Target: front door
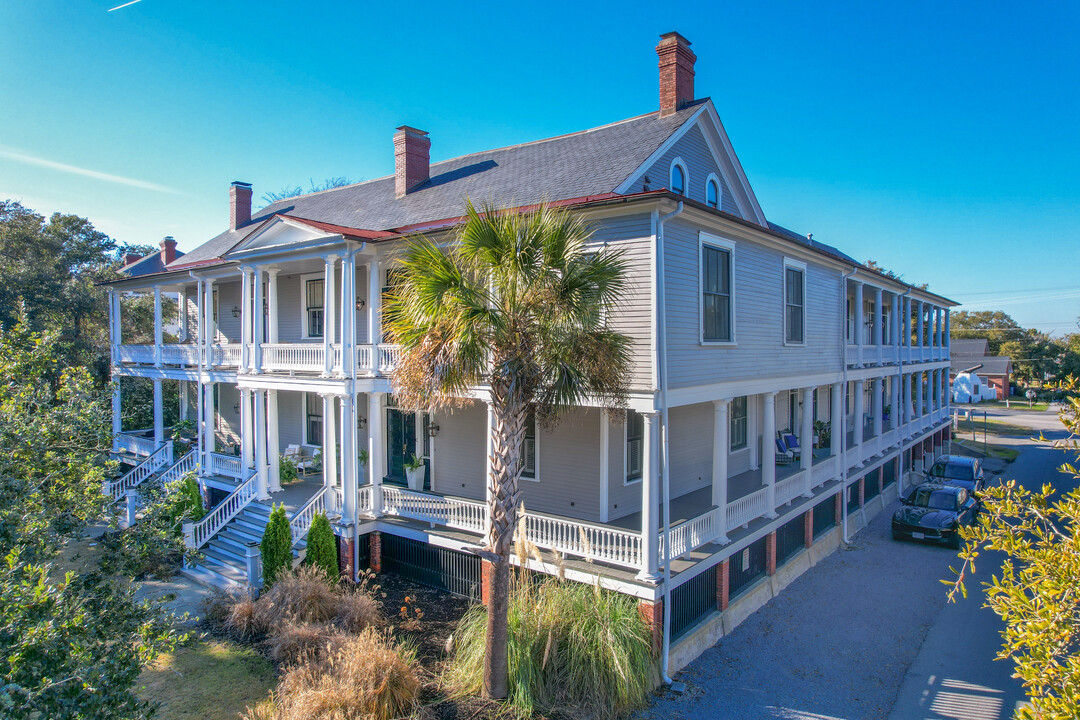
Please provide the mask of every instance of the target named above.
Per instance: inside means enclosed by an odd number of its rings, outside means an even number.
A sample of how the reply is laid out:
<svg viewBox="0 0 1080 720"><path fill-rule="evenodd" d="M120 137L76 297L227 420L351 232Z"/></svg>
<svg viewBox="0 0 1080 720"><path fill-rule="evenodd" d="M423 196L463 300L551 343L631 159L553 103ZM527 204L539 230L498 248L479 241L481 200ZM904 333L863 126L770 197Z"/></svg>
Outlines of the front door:
<svg viewBox="0 0 1080 720"><path fill-rule="evenodd" d="M405 463L410 460L416 451L416 421L414 413L406 412L393 408L387 408L387 474L385 481L394 484L406 485L407 481L405 470Z"/></svg>

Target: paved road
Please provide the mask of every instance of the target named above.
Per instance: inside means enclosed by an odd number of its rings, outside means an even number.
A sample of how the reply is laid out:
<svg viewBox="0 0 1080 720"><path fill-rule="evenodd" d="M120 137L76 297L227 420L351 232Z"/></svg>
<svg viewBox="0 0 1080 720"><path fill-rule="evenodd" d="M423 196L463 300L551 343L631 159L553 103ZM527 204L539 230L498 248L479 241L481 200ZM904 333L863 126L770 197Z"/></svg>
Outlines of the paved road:
<svg viewBox="0 0 1080 720"><path fill-rule="evenodd" d="M824 560L677 676L687 684L687 693L660 695L644 715L649 718L768 720L779 718L795 720L996 720L1008 718L1022 694L1006 663L994 662L1000 625L993 614L979 609L972 592L963 604L946 606L944 587L939 581L950 576L949 567L958 565L956 555L947 549L892 541L888 534L893 505L880 514L844 548ZM1058 452L1017 439L1016 446L1025 445L1022 457L1005 471L1006 476L1021 475L1029 482L1044 479L1062 459ZM1010 420L1046 430L1060 430L1055 414L1008 414ZM984 563L979 576L988 577L990 566Z"/></svg>
<svg viewBox="0 0 1080 720"><path fill-rule="evenodd" d="M946 605L931 627L916 658L905 677L889 720L1003 720L1012 716L1017 704L1026 698L1019 681L1011 677L1012 662L995 660L1000 644L1001 621L988 609L981 607L984 599L981 583L987 581L1001 563L999 557L985 557L977 566L978 573L968 581L969 598ZM1068 480L1055 470L1065 458L1060 451L1017 437L1008 444L1022 451L1018 460L1004 469L1002 479L1015 479L1030 487L1038 487L1045 481ZM1056 413L1017 413L1004 410L987 415L1030 427L1036 432L1042 431L1048 439L1065 437Z"/></svg>

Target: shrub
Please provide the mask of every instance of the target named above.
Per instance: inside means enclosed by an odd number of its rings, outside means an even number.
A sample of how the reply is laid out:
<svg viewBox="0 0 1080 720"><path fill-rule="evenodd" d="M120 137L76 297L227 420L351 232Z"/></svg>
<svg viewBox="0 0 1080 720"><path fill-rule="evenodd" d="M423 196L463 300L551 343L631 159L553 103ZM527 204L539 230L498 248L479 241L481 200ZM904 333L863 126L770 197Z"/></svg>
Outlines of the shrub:
<svg viewBox="0 0 1080 720"><path fill-rule="evenodd" d="M235 635L244 640L251 640L262 635L266 627L260 620L255 603L250 596L243 595L236 598L229 608L225 620L225 624Z"/></svg>
<svg viewBox="0 0 1080 720"><path fill-rule="evenodd" d="M290 622L328 622L337 614L340 597L328 584L321 572L312 568L301 567L280 574L272 587L261 595L256 602L256 611L259 624L268 629L281 627Z"/></svg>
<svg viewBox="0 0 1080 720"><path fill-rule="evenodd" d="M327 718L360 718L376 720L388 720L407 716L414 711L420 686L413 649L400 645L371 627L359 635L345 640L322 659L309 658L286 671L271 702L248 710L244 717L248 720L313 720Z"/></svg>
<svg viewBox="0 0 1080 720"><path fill-rule="evenodd" d="M519 577L512 585L509 610L509 703L525 713L544 712L558 708L562 713L572 712L580 717L618 718L643 705L657 678L650 635L633 598L602 590L598 587L552 579L537 582ZM451 683L463 693L476 694L482 689L486 620L486 609L478 604L465 613L455 633L455 652L449 675Z"/></svg>
<svg viewBox="0 0 1080 720"><path fill-rule="evenodd" d="M195 473L189 472L178 482L176 515L192 522L197 522L203 518L206 512L203 503L203 498L198 486Z"/></svg>
<svg viewBox="0 0 1080 720"><path fill-rule="evenodd" d="M332 529L325 513L317 513L314 517L308 533L307 542L307 549L304 564L323 572L328 580L336 582L340 576L336 545Z"/></svg>
<svg viewBox="0 0 1080 720"><path fill-rule="evenodd" d="M264 585L270 588L281 574L291 569L292 565L292 539L289 524L284 505L275 505L272 511L262 539L260 545Z"/></svg>
<svg viewBox="0 0 1080 720"><path fill-rule="evenodd" d="M369 593L360 591L347 592L338 599L337 608L333 622L339 627L353 633L358 633L370 626L380 626L382 621L379 604Z"/></svg>
<svg viewBox="0 0 1080 720"><path fill-rule="evenodd" d="M316 662L332 654L342 647L349 635L330 625L322 623L299 622L295 623L290 622L275 629L265 642L270 655L275 661L288 665L300 662Z"/></svg>
<svg viewBox="0 0 1080 720"><path fill-rule="evenodd" d="M298 471L296 463L289 457L280 454L279 459L279 476L281 484L288 484L298 480Z"/></svg>

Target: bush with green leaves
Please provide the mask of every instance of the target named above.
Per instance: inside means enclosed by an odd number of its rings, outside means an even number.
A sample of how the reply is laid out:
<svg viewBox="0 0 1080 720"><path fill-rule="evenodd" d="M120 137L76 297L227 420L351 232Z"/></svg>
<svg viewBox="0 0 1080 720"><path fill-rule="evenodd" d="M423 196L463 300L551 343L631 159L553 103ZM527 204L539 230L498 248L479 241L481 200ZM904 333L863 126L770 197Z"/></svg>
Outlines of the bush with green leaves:
<svg viewBox="0 0 1080 720"><path fill-rule="evenodd" d="M281 484L288 484L298 480L298 471L296 463L290 457L283 455L279 455L279 476Z"/></svg>
<svg viewBox="0 0 1080 720"><path fill-rule="evenodd" d="M599 720L623 717L643 704L658 680L652 648L651 636L634 599L593 586L556 579L537 580L519 576L512 581L509 611L508 653L510 686L507 701L524 714L556 710ZM463 693L476 694L482 690L486 623L486 608L477 604L468 610L454 634L455 648L449 678Z"/></svg>
<svg viewBox="0 0 1080 720"><path fill-rule="evenodd" d="M308 532L305 564L318 569L324 573L329 581L338 581L340 573L335 540L331 526L325 513L317 513L314 517Z"/></svg>
<svg viewBox="0 0 1080 720"><path fill-rule="evenodd" d="M262 564L264 587L269 588L280 575L292 568L292 535L284 505L274 505L260 545Z"/></svg>

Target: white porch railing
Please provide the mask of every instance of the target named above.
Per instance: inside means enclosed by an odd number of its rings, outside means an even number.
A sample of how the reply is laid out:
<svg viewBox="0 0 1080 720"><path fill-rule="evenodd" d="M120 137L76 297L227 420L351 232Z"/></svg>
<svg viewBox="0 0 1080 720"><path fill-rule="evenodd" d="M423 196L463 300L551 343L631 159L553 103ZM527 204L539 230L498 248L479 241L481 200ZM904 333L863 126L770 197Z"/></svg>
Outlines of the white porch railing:
<svg viewBox="0 0 1080 720"><path fill-rule="evenodd" d="M125 494L127 490L136 487L163 467L172 462L172 446L171 442L165 442L140 463L115 481L106 481L103 485L103 492L113 500L117 500Z"/></svg>
<svg viewBox="0 0 1080 720"><path fill-rule="evenodd" d="M397 515L436 524L477 533L484 533L487 514L486 506L482 503L426 493L422 493L384 485L382 489L384 514Z"/></svg>
<svg viewBox="0 0 1080 720"><path fill-rule="evenodd" d="M178 480L186 474L196 470L198 462L198 451L193 449L187 453L161 474L161 478L164 483L169 483Z"/></svg>
<svg viewBox="0 0 1080 720"><path fill-rule="evenodd" d="M784 505L790 502L800 495L804 489L804 485L805 471L800 471L786 478L777 482L775 489L776 501L778 505Z"/></svg>
<svg viewBox="0 0 1080 720"><path fill-rule="evenodd" d="M358 512L370 512L373 508L373 490L371 485L360 486L358 490L357 507ZM339 502L341 499L339 496Z"/></svg>
<svg viewBox="0 0 1080 720"><path fill-rule="evenodd" d="M113 452L126 452L140 456L148 456L156 450L156 445L152 437L147 437L125 433L114 434L113 443Z"/></svg>
<svg viewBox="0 0 1080 720"><path fill-rule="evenodd" d="M117 363L152 364L155 362L155 349L153 345L116 345L115 348L115 358Z"/></svg>
<svg viewBox="0 0 1080 720"><path fill-rule="evenodd" d="M238 456L228 455L217 453L210 453L210 474L239 479L244 477L242 462L242 458Z"/></svg>
<svg viewBox="0 0 1080 720"><path fill-rule="evenodd" d="M290 529L292 536L292 541L294 545L306 536L316 515L326 512L326 500L327 488L323 486L298 510L292 516L289 521Z"/></svg>
<svg viewBox="0 0 1080 720"><path fill-rule="evenodd" d="M162 363L168 365L195 366L199 365L199 346L191 344L168 344L161 347L161 355Z"/></svg>
<svg viewBox="0 0 1080 720"><path fill-rule="evenodd" d="M220 344L211 346L211 353L210 364L214 367L239 367L241 356L241 344Z"/></svg>
<svg viewBox="0 0 1080 720"><path fill-rule="evenodd" d="M673 527L670 532L671 544L671 558L677 558L715 539L719 536L720 524L719 508L713 508L712 510ZM664 556L664 538L661 534L659 549L661 560Z"/></svg>
<svg viewBox="0 0 1080 720"><path fill-rule="evenodd" d="M381 344L378 346L379 372L390 372L395 368L400 358L400 345Z"/></svg>
<svg viewBox="0 0 1080 720"><path fill-rule="evenodd" d="M207 542L223 527L257 497L256 479L254 473L242 483L198 523L184 523L185 542L189 548L197 549Z"/></svg>
<svg viewBox="0 0 1080 720"><path fill-rule="evenodd" d="M263 343L262 348L263 370L275 371L322 372L325 368L325 358L324 345L320 343L279 343L275 344Z"/></svg>
<svg viewBox="0 0 1080 720"><path fill-rule="evenodd" d="M372 364L373 350L372 346L367 344L358 344L355 349L356 351L356 358L357 370L361 372L371 372L373 368Z"/></svg>
<svg viewBox="0 0 1080 720"><path fill-rule="evenodd" d="M837 468L839 461L838 456L832 456L824 461L814 464L811 470L811 483L814 488L820 486L830 479L838 474Z"/></svg>
<svg viewBox="0 0 1080 720"><path fill-rule="evenodd" d="M767 488L762 488L757 491L728 503L726 510L727 514L727 527L731 528L746 525L751 521L766 514L769 510L767 500Z"/></svg>

